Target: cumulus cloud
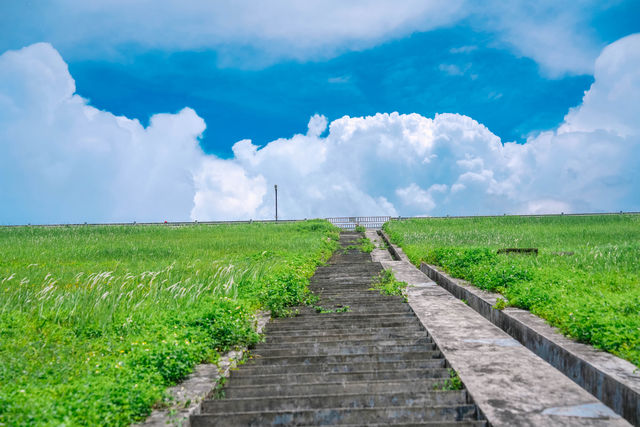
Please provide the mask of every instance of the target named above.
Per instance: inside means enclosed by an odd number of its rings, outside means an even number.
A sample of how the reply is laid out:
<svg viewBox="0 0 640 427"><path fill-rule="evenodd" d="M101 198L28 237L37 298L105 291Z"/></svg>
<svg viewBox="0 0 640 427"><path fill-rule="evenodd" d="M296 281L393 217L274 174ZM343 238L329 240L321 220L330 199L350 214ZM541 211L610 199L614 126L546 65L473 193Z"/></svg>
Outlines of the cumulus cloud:
<svg viewBox="0 0 640 427"><path fill-rule="evenodd" d="M0 50L19 47L41 40L50 42L75 59L118 57L121 48L161 49L171 51L189 49L214 49L218 51L221 65L249 67L264 66L283 59L306 60L332 57L347 51L369 48L382 42L420 32L449 27L459 23L495 36L496 44L536 60L549 75L555 76L567 73L591 73L594 60L602 46L596 35L587 30L594 15L608 6L594 0L567 2L540 0L533 4L529 1L499 1L475 2L468 0L431 1L419 0L405 0L398 2L383 0L309 0L302 2L294 0L274 0L267 2L255 0L177 2L170 0L109 0L82 2L71 0L60 0L53 2L38 2L26 5L11 5L0 14Z"/></svg>
<svg viewBox="0 0 640 427"><path fill-rule="evenodd" d="M246 140L234 145L235 159L226 160L243 168L250 175L263 176L270 184L277 183L283 197L279 204L285 217L323 216L368 213L414 215L540 213L634 210L640 209L640 179L637 163L640 158L640 132L636 118L640 116L640 73L640 35L632 35L608 46L595 63L596 81L585 95L582 105L571 111L557 131L548 131L531 138L524 144L504 143L483 125L468 117L456 114L440 114L431 119L415 114L378 114L368 117L345 117L331 122L327 137L319 138L318 131L274 141L261 149ZM272 215L272 199L267 197L257 213L268 217ZM310 122L310 131L321 120L315 115ZM207 209L203 207L201 213L206 216Z"/></svg>
<svg viewBox="0 0 640 427"><path fill-rule="evenodd" d="M75 93L75 84L63 59L50 45L41 43L16 51L9 51L0 56L0 223L42 222L129 221L136 220L189 219L195 188L192 174L200 168L204 155L197 140L205 128L205 123L193 110L186 108L176 114L157 114L151 118L149 126L145 128L137 121L95 109Z"/></svg>
<svg viewBox="0 0 640 427"><path fill-rule="evenodd" d="M640 35L631 35L608 46L595 63L595 81L580 106L571 110L558 130L544 132L521 144L505 142L472 118L457 114L438 114L432 119L416 114L381 113L366 117L343 117L328 124L325 116L313 115L305 133L275 140L260 148L247 139L233 145L233 158L223 159L203 153L198 142L206 124L188 107L175 114L155 114L146 128L137 121L95 109L74 92L75 85L61 56L47 43L0 55L0 223L210 219L274 218L273 185L278 184L280 218L301 218L350 215L439 215L640 210L640 173L637 165L640 154L640 130L636 118L640 116Z"/></svg>

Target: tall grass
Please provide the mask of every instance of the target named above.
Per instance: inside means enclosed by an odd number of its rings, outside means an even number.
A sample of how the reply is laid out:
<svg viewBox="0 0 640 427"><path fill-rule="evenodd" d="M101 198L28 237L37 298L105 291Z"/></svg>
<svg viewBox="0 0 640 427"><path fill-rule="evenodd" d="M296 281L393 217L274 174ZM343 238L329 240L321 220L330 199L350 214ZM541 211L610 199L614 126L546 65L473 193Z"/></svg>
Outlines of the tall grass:
<svg viewBox="0 0 640 427"><path fill-rule="evenodd" d="M640 366L640 215L601 215L597 216L513 217L455 219L451 218L419 219L389 222L384 227L394 242L399 244L416 265L423 261L441 266L453 275L470 281L479 288L502 293L510 305L527 309L541 316L568 335L625 358ZM497 254L497 249L509 247L537 247L540 255Z"/></svg>
<svg viewBox="0 0 640 427"><path fill-rule="evenodd" d="M235 345L255 343L258 339L252 315L260 308L270 309L275 315L286 315L288 307L304 300L308 281L316 266L325 260L335 248L336 229L324 221L308 221L302 223L219 226L197 225L180 227L162 226L120 226L41 228L36 227L0 228L0 425L47 425L128 424L145 416L153 404L161 400L165 388L186 376L197 362L216 360L219 353Z"/></svg>

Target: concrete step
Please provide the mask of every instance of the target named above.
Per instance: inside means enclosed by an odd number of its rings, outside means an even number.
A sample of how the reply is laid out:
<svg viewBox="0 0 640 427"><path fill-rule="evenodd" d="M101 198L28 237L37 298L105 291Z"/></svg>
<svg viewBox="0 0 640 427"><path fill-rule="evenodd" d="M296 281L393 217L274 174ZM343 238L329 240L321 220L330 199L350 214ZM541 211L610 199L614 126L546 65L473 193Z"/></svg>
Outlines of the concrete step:
<svg viewBox="0 0 640 427"><path fill-rule="evenodd" d="M373 288L370 283L360 285L361 288L346 289L344 288L332 288L326 287L322 288L318 287L311 288L313 294L319 298L341 297L345 297L357 299L361 299L365 297L372 298L379 296L386 297L386 295L381 294L379 290ZM387 300L381 300L380 302L392 301L392 298Z"/></svg>
<svg viewBox="0 0 640 427"><path fill-rule="evenodd" d="M367 327L345 328L338 330L333 329L329 330L309 330L307 329L271 331L267 334L268 339L270 338L277 339L277 337L286 336L286 337L313 336L344 335L360 334L364 335L401 334L405 333L422 334L427 334L426 330L420 325L416 325L409 328L404 327L406 326L383 327Z"/></svg>
<svg viewBox="0 0 640 427"><path fill-rule="evenodd" d="M247 362L232 371L223 392L225 399L205 401L202 406L203 414L191 416L191 426L220 425L401 425L484 426L486 422L477 420L477 411L466 391L438 391L449 377L448 364L404 298L387 296L372 288L372 282L382 269L380 262L372 262L370 256L357 250L338 250L326 266L319 266L308 287L319 299L313 304L333 311L349 305L349 312L320 313L311 306L297 307L298 316L273 320L267 324L265 341L255 346ZM340 235L342 248L355 243L363 236L359 233L344 234Z"/></svg>
<svg viewBox="0 0 640 427"><path fill-rule="evenodd" d="M351 382L317 383L311 385L303 384L280 384L235 386L229 382L223 389L223 393L226 398L237 398L289 396L332 395L388 393L413 393L430 392L442 385L442 379L431 378L415 380L413 379L389 381L391 380L373 381Z"/></svg>
<svg viewBox="0 0 640 427"><path fill-rule="evenodd" d="M282 349L272 348L262 349L258 347L250 352L252 355L266 357L297 356L321 356L344 355L353 355L368 354L380 352L402 353L407 352L435 351L436 345L432 343L428 344L412 345L350 345L346 342L345 345L332 347L320 346L308 348L286 348Z"/></svg>
<svg viewBox="0 0 640 427"><path fill-rule="evenodd" d="M289 336L285 334L279 335L267 335L264 342L265 344L278 343L286 344L289 343L322 342L327 341L329 342L342 340L347 341L351 341L367 339L381 339L426 338L430 339L426 331L411 332L402 330L395 332L391 332L372 330L368 333L361 333L359 330L353 333L335 334L330 334L325 331L317 332L311 332L305 335Z"/></svg>
<svg viewBox="0 0 640 427"><path fill-rule="evenodd" d="M340 303L345 303L351 305L365 305L378 299L377 303L387 303L392 304L405 302L403 296L394 296L394 297L382 294L378 290L366 288L362 290L351 292L338 291L338 292L323 290L315 291L313 294L320 302L330 300L340 300Z"/></svg>
<svg viewBox="0 0 640 427"><path fill-rule="evenodd" d="M321 278L311 279L309 289L312 291L319 288L337 289L353 289L371 287L375 282L374 278L377 273L373 273L366 275L345 277L341 278L337 278L329 277L325 279Z"/></svg>
<svg viewBox="0 0 640 427"><path fill-rule="evenodd" d="M432 422L426 421L420 422L406 423L392 424L396 427L436 427L487 427L488 425L487 421L481 420L466 420L462 421L452 421L448 422L444 421L436 421ZM363 424L343 424L342 427L363 427ZM377 424L367 424L366 427L383 427L388 424Z"/></svg>
<svg viewBox="0 0 640 427"><path fill-rule="evenodd" d="M332 266L339 267L343 265L349 266L353 263L348 259L350 258L360 263L369 263L374 264L370 261L367 261L365 257L370 255L364 255L356 252L352 252L347 254L340 254L335 258L334 258L329 261Z"/></svg>
<svg viewBox="0 0 640 427"><path fill-rule="evenodd" d="M332 264L318 268L312 277L314 279L320 279L328 276L339 279L360 274L377 274L383 269L379 263L367 262L362 263Z"/></svg>
<svg viewBox="0 0 640 427"><path fill-rule="evenodd" d="M325 340L317 341L288 342L283 342L259 343L252 350L272 350L300 349L331 348L350 346L386 346L409 345L420 345L433 344L432 340L428 337L408 338L376 338L366 337L358 340L341 338L332 341Z"/></svg>
<svg viewBox="0 0 640 427"><path fill-rule="evenodd" d="M439 350L429 351L421 350L423 351L403 352L398 352L382 351L360 354L336 355L293 355L275 356L251 355L248 364L261 365L289 365L306 364L347 363L355 363L362 362L373 363L403 361L414 360L426 360L430 359L441 358L442 354Z"/></svg>
<svg viewBox="0 0 640 427"><path fill-rule="evenodd" d="M231 414L221 413L214 415L205 414L192 416L191 423L192 427L211 426L262 426L266 424L289 425L340 425L357 423L366 424L383 422L390 425L423 420L442 421L471 419L477 415L475 405L460 405L448 406L430 406L422 407L418 406L398 407L363 408L336 408L312 410L274 411L236 412Z"/></svg>
<svg viewBox="0 0 640 427"><path fill-rule="evenodd" d="M387 327L413 327L417 328L422 326L415 317L413 318L399 318L401 319L388 318L380 320L374 320L368 321L364 319L351 321L343 320L339 320L314 323L310 321L304 321L292 323L271 323L267 325L265 329L266 333L270 333L274 331L297 330L304 329L311 330L316 329L337 330L350 330L362 328Z"/></svg>
<svg viewBox="0 0 640 427"><path fill-rule="evenodd" d="M369 313L375 315L386 313L399 315L407 313L413 313L411 309L408 305L406 307L399 305L395 305L391 307L387 304L383 304L375 306L365 306L357 304L350 305L346 303L339 303L331 304L319 302L315 305L321 306L323 310L340 310L347 306L349 311L343 313L361 314L365 314ZM325 315L330 313L319 313L314 307L303 307L298 309L297 318L306 317L316 317L318 314Z"/></svg>
<svg viewBox="0 0 640 427"><path fill-rule="evenodd" d="M414 360L390 362L371 363L367 362L351 363L304 364L294 365L245 365L240 369L232 371L235 376L245 376L275 374L296 373L332 373L360 371L383 370L420 369L431 369L444 368L446 364L444 359L431 359L427 360Z"/></svg>
<svg viewBox="0 0 640 427"><path fill-rule="evenodd" d="M318 313L312 318L305 316L298 316L271 320L266 326L286 325L305 323L313 323L317 325L322 325L333 322L350 322L396 320L403 319L412 320L417 318L412 312L387 310L386 312L374 313L369 314L365 313L341 312L337 313Z"/></svg>
<svg viewBox="0 0 640 427"><path fill-rule="evenodd" d="M255 375L251 376L241 375L236 371L233 371L229 379L234 385L241 386L245 385L288 384L307 384L339 382L357 382L362 381L395 380L424 379L439 378L443 380L449 378L449 371L444 368L427 369L417 368L419 369L361 371L329 373L283 373L264 375Z"/></svg>
<svg viewBox="0 0 640 427"><path fill-rule="evenodd" d="M467 403L467 395L465 391L431 391L427 392L376 393L362 394L324 395L301 396L269 397L209 400L203 401L201 411L213 413L228 412L250 412L266 410L278 411L287 410L291 411L301 408L311 409L332 408L364 408L420 405L425 406L463 405Z"/></svg>
<svg viewBox="0 0 640 427"><path fill-rule="evenodd" d="M403 296L394 297L381 294L377 291L367 294L363 294L351 296L337 294L333 295L319 296L313 305L329 306L330 305L348 305L353 310L358 310L358 312L365 312L370 309L374 309L387 307L394 311L397 310L412 312L411 308L404 300ZM312 306L306 306L304 307L312 308Z"/></svg>

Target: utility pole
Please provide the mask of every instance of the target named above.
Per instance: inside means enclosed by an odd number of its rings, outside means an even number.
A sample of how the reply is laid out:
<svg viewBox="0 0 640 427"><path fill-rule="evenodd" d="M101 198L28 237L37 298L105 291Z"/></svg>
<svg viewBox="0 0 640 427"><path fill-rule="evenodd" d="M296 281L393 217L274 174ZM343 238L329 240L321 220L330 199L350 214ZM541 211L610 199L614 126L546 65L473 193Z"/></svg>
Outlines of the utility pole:
<svg viewBox="0 0 640 427"><path fill-rule="evenodd" d="M278 202L277 189L277 185L274 185L275 195L275 220L278 221Z"/></svg>

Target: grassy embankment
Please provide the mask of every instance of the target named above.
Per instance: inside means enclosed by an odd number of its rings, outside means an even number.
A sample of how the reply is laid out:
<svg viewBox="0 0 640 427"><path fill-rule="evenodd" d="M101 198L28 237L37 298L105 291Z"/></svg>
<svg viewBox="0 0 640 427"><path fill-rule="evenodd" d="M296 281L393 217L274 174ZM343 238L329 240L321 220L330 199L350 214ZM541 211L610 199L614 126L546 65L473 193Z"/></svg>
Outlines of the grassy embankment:
<svg viewBox="0 0 640 427"><path fill-rule="evenodd" d="M246 345L258 342L252 315L262 307L283 316L289 307L306 299L308 279L337 246L335 228L325 221L308 221L303 223L218 226L111 226L48 228L29 227L0 229L0 425L125 425L148 414L153 404L161 401L165 389L187 375L195 364L206 361L215 362L220 353L236 345Z"/></svg>
<svg viewBox="0 0 640 427"><path fill-rule="evenodd" d="M596 216L514 217L480 218L447 218L415 219L389 222L383 226L393 242L401 246L412 262L417 265L422 261L439 266L455 277L466 279L481 288L503 294L508 305L524 308L542 317L568 335L624 358L640 367L640 216L636 215ZM497 248L539 248L538 256L519 254L497 254Z"/></svg>

